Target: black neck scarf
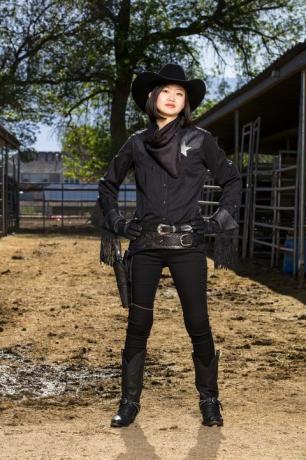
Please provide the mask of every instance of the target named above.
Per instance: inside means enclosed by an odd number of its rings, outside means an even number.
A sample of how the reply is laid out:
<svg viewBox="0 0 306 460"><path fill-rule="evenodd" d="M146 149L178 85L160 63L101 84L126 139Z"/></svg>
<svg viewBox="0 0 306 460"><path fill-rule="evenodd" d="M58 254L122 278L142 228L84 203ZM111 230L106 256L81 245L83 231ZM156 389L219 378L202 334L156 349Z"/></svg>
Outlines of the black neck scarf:
<svg viewBox="0 0 306 460"><path fill-rule="evenodd" d="M183 126L184 122L184 118L178 115L175 119L168 123L163 127L160 130L155 120L150 120L144 141L146 149L151 155L168 173L174 177L178 177L181 170L181 162L180 145L182 136L184 132Z"/></svg>

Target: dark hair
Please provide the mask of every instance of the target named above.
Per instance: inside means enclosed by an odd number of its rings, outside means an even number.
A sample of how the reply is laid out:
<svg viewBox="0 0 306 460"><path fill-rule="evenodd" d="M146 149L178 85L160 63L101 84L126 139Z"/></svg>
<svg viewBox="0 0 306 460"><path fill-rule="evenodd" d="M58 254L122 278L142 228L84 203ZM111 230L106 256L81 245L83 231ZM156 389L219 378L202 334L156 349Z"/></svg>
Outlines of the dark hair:
<svg viewBox="0 0 306 460"><path fill-rule="evenodd" d="M145 107L146 112L151 120L154 120L158 118L165 118L160 113L157 108L156 103L158 96L162 90L168 83L163 84L155 86L152 90L151 95L147 100ZM185 105L179 115L182 115L184 119L184 126L188 126L188 125L192 124L193 120L192 118L188 95L187 90L185 90Z"/></svg>

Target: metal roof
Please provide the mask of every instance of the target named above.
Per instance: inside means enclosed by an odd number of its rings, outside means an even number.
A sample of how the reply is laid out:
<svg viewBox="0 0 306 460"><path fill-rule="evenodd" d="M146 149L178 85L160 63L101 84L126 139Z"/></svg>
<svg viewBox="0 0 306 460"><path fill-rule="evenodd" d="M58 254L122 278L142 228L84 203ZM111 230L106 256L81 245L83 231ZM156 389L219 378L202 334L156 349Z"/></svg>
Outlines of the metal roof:
<svg viewBox="0 0 306 460"><path fill-rule="evenodd" d="M204 127L218 118L238 108L267 91L274 86L279 84L283 80L300 71L306 67L306 41L299 43L287 51L255 77L236 91L230 94L194 121L199 125Z"/></svg>
<svg viewBox="0 0 306 460"><path fill-rule="evenodd" d="M1 125L0 126L0 147L3 146L7 145L8 146L11 148L19 148L21 144L20 143L15 136L8 131Z"/></svg>
<svg viewBox="0 0 306 460"><path fill-rule="evenodd" d="M301 71L306 68L306 41L296 45L281 56L254 78L237 90L226 97L193 122L197 125L211 131L218 139L220 145L229 153L233 153L235 148L235 112L239 113L239 132L246 123L253 122L257 117L261 118L260 138L262 150L272 152L280 148L291 148L296 149L301 79Z"/></svg>

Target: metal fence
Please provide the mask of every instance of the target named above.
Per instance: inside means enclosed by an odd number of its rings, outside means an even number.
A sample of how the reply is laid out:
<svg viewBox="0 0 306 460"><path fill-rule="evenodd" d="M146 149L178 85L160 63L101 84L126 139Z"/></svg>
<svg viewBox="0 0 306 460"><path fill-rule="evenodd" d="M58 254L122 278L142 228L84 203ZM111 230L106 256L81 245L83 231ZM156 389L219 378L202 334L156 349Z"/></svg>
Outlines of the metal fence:
<svg viewBox="0 0 306 460"><path fill-rule="evenodd" d="M296 151L280 151L277 156L271 154L271 161L262 163L258 149L253 147L253 160L242 168L241 175L243 183L242 204L238 218L240 225L236 233L236 248L242 257L260 258L269 263L271 267L284 268L286 263L293 264L292 275L296 274L296 265L298 249L298 195ZM98 193L98 183L93 184L21 184L19 193L20 201L19 226L21 230L53 231L94 229L93 220ZM208 170L199 204L202 209L202 214L208 216L212 214L219 204L222 189L214 184L214 180ZM135 210L136 200L136 184L122 184L119 191L118 200L119 207L126 218L131 218ZM215 237L208 237L209 243Z"/></svg>
<svg viewBox="0 0 306 460"><path fill-rule="evenodd" d="M250 241L250 258L257 254L259 249L263 247L267 249L271 267L278 266L282 263L287 261L288 257L281 258L281 255L289 254L292 260L293 274L295 276L297 269L297 253L298 231L297 223L298 209L298 185L297 162L297 151L279 151L278 156L274 157L270 168L265 165L260 165L257 154L255 161L254 178L253 211Z"/></svg>
<svg viewBox="0 0 306 460"><path fill-rule="evenodd" d="M57 229L68 229L76 228L81 229L89 228L91 221L98 194L98 184L92 184L24 184L20 184L19 198L20 196L20 213L19 228L22 230L38 230L45 231ZM130 215L135 206L136 198L136 190L134 184L122 184L119 191L118 200L119 205L126 215Z"/></svg>

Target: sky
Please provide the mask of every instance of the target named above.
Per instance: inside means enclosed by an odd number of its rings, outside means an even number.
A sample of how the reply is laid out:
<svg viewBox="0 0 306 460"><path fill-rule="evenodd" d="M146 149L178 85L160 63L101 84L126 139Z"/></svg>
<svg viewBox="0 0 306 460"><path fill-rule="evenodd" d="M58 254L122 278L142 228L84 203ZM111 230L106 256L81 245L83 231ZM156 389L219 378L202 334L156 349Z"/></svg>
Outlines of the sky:
<svg viewBox="0 0 306 460"><path fill-rule="evenodd" d="M40 133L37 136L37 140L35 144L34 143L34 148L39 151L57 151L61 150L61 145L57 137L57 134L54 127L50 127L39 123L38 128L40 129ZM211 48L203 47L203 50L200 54L202 63L206 74L212 74L213 68L215 65L215 57L213 52ZM224 70L223 76L230 79L236 77L236 73L234 67L234 62L231 56L227 56L227 64Z"/></svg>
<svg viewBox="0 0 306 460"><path fill-rule="evenodd" d="M39 151L57 151L61 150L61 146L54 131L54 128L41 124L39 124L39 128L41 132L37 135L37 140L35 144L34 143L34 148Z"/></svg>

